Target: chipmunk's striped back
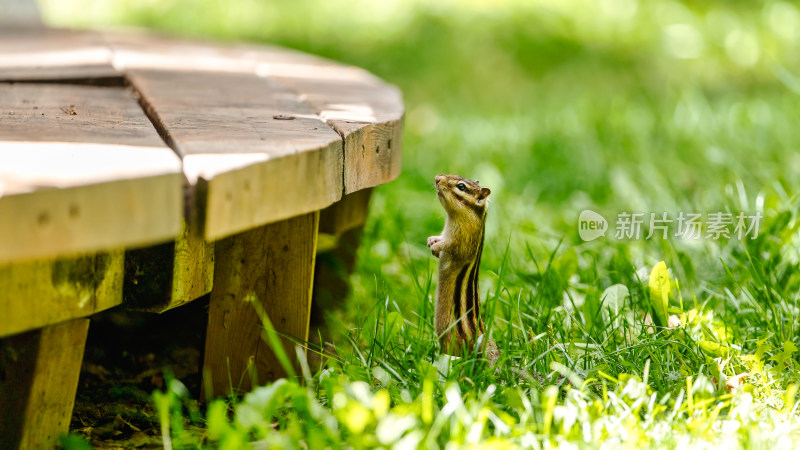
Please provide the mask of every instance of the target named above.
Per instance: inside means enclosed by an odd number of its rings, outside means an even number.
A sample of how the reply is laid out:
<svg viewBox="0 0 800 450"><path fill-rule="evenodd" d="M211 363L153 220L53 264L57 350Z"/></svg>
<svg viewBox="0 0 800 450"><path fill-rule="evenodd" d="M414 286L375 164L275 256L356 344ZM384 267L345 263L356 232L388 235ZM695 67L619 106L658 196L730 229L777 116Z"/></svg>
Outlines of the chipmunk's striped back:
<svg viewBox="0 0 800 450"><path fill-rule="evenodd" d="M473 337L484 333L484 326L480 316L479 279L478 274L482 252L483 238L482 234L476 257L463 266L458 273L454 282L454 291L452 300L455 310L456 330L460 342L469 342Z"/></svg>

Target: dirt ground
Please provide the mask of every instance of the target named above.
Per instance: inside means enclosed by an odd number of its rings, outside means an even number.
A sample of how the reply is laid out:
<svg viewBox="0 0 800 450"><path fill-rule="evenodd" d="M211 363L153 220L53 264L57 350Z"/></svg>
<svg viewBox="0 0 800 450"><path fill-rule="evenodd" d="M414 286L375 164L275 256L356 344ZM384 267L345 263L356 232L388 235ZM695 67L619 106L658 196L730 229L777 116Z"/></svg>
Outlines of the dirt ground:
<svg viewBox="0 0 800 450"><path fill-rule="evenodd" d="M161 434L158 416L151 399L155 390L164 389L165 379L171 375L185 384L194 400L199 398L201 377L202 351L204 345L208 300L206 296L180 308L160 314L138 313L120 309L113 309L92 317L71 424L71 432L82 436L97 448L161 448Z"/></svg>

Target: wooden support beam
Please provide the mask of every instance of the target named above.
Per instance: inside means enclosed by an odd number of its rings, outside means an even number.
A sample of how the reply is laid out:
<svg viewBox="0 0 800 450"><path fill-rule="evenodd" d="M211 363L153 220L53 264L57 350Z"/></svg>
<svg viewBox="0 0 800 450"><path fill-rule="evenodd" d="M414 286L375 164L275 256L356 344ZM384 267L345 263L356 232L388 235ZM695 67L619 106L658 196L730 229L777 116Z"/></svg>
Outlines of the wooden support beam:
<svg viewBox="0 0 800 450"><path fill-rule="evenodd" d="M254 384L274 380L286 374L265 339L265 333L254 302L263 309L278 332L302 341L308 340L309 318L319 216L319 211L264 226L220 240L216 244L214 286L211 293L204 365L204 386L206 398L216 395L226 395L250 390ZM290 360L294 354L294 344L283 339Z"/></svg>
<svg viewBox="0 0 800 450"><path fill-rule="evenodd" d="M0 449L18 449L55 448L60 435L68 432L79 376L89 323L89 319L76 319L6 338L0 340L0 416Z"/></svg>
<svg viewBox="0 0 800 450"><path fill-rule="evenodd" d="M319 247L314 276L314 285L310 324L312 342L318 339L318 332L324 333L325 311L330 311L341 307L349 292L349 277L352 273L356 262L356 255L367 218L372 189L368 188L345 196L340 201L320 212L320 242L323 236L332 236L328 241L336 244L322 251Z"/></svg>
<svg viewBox="0 0 800 450"><path fill-rule="evenodd" d="M145 248L125 251L125 279L123 291L126 306L132 309L160 313L192 301L210 292L213 284L214 264L214 243L205 241L198 233L193 233L184 223L183 232L172 242Z"/></svg>
<svg viewBox="0 0 800 450"><path fill-rule="evenodd" d="M362 227L366 223L370 200L372 192L372 188L367 188L344 196L341 200L326 208L320 212L320 223L319 232L336 235L340 235L347 231L358 227Z"/></svg>
<svg viewBox="0 0 800 450"><path fill-rule="evenodd" d="M93 314L120 304L122 299L123 252L119 250L113 252L47 261L38 261L18 264L0 265L0 337L10 335Z"/></svg>

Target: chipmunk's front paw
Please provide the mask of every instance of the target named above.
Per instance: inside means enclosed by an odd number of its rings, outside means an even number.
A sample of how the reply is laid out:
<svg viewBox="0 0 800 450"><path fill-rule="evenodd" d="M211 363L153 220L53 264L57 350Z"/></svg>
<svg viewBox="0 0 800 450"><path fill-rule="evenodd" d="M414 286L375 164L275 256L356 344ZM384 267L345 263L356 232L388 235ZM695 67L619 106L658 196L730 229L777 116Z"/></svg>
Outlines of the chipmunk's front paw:
<svg viewBox="0 0 800 450"><path fill-rule="evenodd" d="M427 240L427 245L431 250L432 254L438 258L442 249L443 240L442 236L430 236Z"/></svg>

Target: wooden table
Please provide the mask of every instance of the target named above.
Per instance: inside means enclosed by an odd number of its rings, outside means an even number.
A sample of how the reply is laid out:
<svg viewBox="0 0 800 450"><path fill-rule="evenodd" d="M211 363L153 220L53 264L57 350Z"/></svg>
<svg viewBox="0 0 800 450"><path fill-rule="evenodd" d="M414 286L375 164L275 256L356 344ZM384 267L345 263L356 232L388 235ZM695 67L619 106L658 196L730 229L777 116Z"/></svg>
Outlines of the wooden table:
<svg viewBox="0 0 800 450"><path fill-rule="evenodd" d="M400 172L403 105L399 91L364 70L278 47L187 42L149 35L0 27L0 378L0 410L20 413L0 415L0 440L23 447L50 446L69 423L90 315L123 303L131 308L162 312L211 293L204 364L206 395L227 395L231 384L243 389L285 374L264 341L259 309L264 311L279 332L307 341L318 233L337 235L364 224L371 187L393 180Z"/></svg>

